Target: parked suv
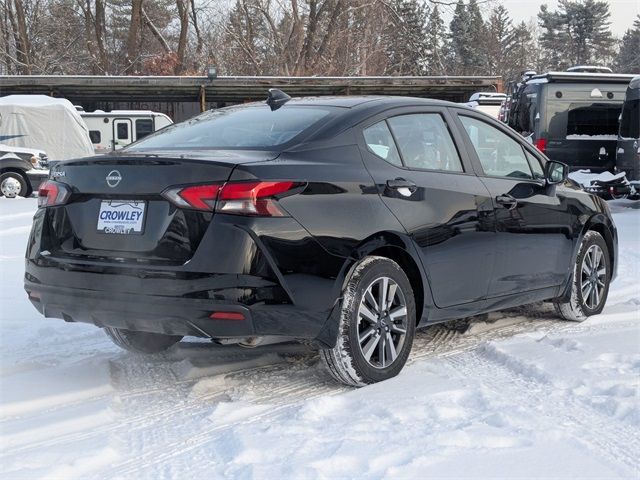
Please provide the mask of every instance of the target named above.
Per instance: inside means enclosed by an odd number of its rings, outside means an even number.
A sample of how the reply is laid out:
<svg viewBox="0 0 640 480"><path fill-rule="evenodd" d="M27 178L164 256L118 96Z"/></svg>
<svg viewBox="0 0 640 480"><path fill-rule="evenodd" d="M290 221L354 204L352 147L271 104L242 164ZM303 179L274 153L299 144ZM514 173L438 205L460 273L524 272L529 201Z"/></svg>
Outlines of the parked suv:
<svg viewBox="0 0 640 480"><path fill-rule="evenodd" d="M48 176L48 158L45 152L40 150L6 145L0 143L0 196L12 197L19 196L27 196L31 195L33 191L37 191L40 185Z"/></svg>
<svg viewBox="0 0 640 480"><path fill-rule="evenodd" d="M620 115L626 89L633 75L570 71L568 72L551 72L539 75L533 75L527 71L527 78L521 82L511 98L508 114L508 125L526 137L551 159L567 163L573 170L588 169L593 172L614 171L616 156L616 145Z"/></svg>
<svg viewBox="0 0 640 480"><path fill-rule="evenodd" d="M25 288L32 303L45 316L102 326L116 344L133 351L151 353L163 351L187 336L206 337L223 344L257 345L266 337L315 341L332 376L355 387L396 376L407 360L417 327L538 301L553 301L560 318L579 321L602 311L617 265L617 233L606 203L566 181L567 166L547 159L514 131L479 111L447 102L412 98L366 97L291 99L282 92L273 91L267 105L254 103L211 111L152 135L113 155L58 163L51 169L52 180L43 185L26 255Z"/></svg>

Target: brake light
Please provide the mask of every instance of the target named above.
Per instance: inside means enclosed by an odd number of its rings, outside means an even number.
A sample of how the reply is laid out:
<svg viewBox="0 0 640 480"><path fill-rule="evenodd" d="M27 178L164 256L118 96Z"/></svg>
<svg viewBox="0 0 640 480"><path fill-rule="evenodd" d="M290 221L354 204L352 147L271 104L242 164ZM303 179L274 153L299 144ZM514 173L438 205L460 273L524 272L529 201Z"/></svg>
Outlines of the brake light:
<svg viewBox="0 0 640 480"><path fill-rule="evenodd" d="M222 213L254 216L287 216L287 213L280 208L273 197L283 194L301 185L294 182L287 181L285 182L250 182L228 183L223 186L219 194L218 202L215 210Z"/></svg>
<svg viewBox="0 0 640 480"><path fill-rule="evenodd" d="M213 211L218 194L222 184L206 184L204 185L195 185L186 187L170 189L164 192L163 196L179 207L190 208L205 211Z"/></svg>
<svg viewBox="0 0 640 480"><path fill-rule="evenodd" d="M547 144L547 140L543 138L540 138L535 141L535 147L540 151L543 153L546 153Z"/></svg>
<svg viewBox="0 0 640 480"><path fill-rule="evenodd" d="M217 184L196 185L170 189L163 192L163 196L179 207L195 209L205 211L216 211L222 213L253 216L288 216L277 204L276 198L304 184L288 181L277 182L269 181L256 181L254 182L228 182L223 185Z"/></svg>
<svg viewBox="0 0 640 480"><path fill-rule="evenodd" d="M66 203L71 193L69 189L63 184L49 180L40 185L38 193L38 207L45 207L61 205Z"/></svg>

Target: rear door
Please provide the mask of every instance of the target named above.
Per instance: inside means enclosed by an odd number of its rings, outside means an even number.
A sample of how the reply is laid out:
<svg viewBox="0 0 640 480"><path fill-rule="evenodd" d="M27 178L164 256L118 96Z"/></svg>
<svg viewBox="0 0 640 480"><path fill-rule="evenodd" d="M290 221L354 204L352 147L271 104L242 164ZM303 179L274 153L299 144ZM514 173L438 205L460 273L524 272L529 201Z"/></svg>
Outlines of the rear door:
<svg viewBox="0 0 640 480"><path fill-rule="evenodd" d="M550 83L546 86L544 95L545 109L540 129L540 136L546 139L546 154L549 158L569 164L574 169L588 169L599 172L605 170L612 171L615 164L616 144L623 99L623 86L617 85L588 84L570 86L563 84Z"/></svg>
<svg viewBox="0 0 640 480"><path fill-rule="evenodd" d="M133 138L132 123L131 119L121 118L116 118L113 122L113 135L114 149L119 149L133 142Z"/></svg>
<svg viewBox="0 0 640 480"><path fill-rule="evenodd" d="M419 249L436 305L440 308L482 300L487 296L493 263L495 243L495 225L491 200L487 189L473 172L463 149L458 148L457 133L449 128L450 118L446 109L424 107L398 110L371 119L362 127L361 148L367 167L374 179L383 201L404 227Z"/></svg>
<svg viewBox="0 0 640 480"><path fill-rule="evenodd" d="M543 167L541 161L516 133L475 113L456 109L458 121L466 135L466 141L481 174L480 178L490 192L494 205L497 230L497 249L493 278L490 289L490 297L512 294L560 285L566 277L571 259L573 244L571 229L576 220L570 212L565 198L557 194L558 187L547 187L543 179Z"/></svg>

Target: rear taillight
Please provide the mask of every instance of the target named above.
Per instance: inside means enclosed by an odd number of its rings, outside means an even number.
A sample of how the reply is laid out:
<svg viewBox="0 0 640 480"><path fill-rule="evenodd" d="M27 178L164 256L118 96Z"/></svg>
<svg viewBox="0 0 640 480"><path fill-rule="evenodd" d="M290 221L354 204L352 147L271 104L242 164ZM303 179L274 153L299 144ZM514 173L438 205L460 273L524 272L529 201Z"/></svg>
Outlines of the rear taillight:
<svg viewBox="0 0 640 480"><path fill-rule="evenodd" d="M169 189L164 192L163 196L179 207L187 208L205 211L213 211L219 191L222 185L220 184L208 184L204 185L196 185Z"/></svg>
<svg viewBox="0 0 640 480"><path fill-rule="evenodd" d="M255 216L288 216L277 204L277 198L296 189L305 184L291 181L274 182L270 181L258 181L254 182L228 182L224 184L213 184L197 185L168 189L162 195L178 207L207 211L215 211L229 214Z"/></svg>
<svg viewBox="0 0 640 480"><path fill-rule="evenodd" d="M540 138L535 141L535 147L540 151L543 153L546 153L547 145L547 140L543 138Z"/></svg>
<svg viewBox="0 0 640 480"><path fill-rule="evenodd" d="M252 182L226 183L221 189L216 207L217 212L240 215L261 216L287 216L287 213L282 210L278 205L274 197L284 194L300 186L300 183L290 182Z"/></svg>
<svg viewBox="0 0 640 480"><path fill-rule="evenodd" d="M61 205L66 203L71 193L67 186L57 182L49 180L40 185L38 193L38 207L45 207Z"/></svg>

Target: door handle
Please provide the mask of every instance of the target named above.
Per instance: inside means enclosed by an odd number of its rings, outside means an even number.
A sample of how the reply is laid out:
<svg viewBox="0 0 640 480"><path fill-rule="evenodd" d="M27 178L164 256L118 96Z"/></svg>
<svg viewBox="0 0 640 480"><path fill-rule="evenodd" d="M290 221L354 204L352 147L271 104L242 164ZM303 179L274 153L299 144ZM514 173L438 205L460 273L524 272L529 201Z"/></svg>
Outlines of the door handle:
<svg viewBox="0 0 640 480"><path fill-rule="evenodd" d="M386 184L388 188L395 189L405 188L413 192L418 188L415 183L409 180L402 178L397 178L392 180L387 180Z"/></svg>
<svg viewBox="0 0 640 480"><path fill-rule="evenodd" d="M518 203L517 199L512 196L508 194L503 194L496 197L496 202L509 210L513 210L517 207Z"/></svg>
<svg viewBox="0 0 640 480"><path fill-rule="evenodd" d="M417 186L414 182L401 178L397 178L392 180L387 180L386 184L388 188L392 189L396 191L404 197L409 197L417 190Z"/></svg>

